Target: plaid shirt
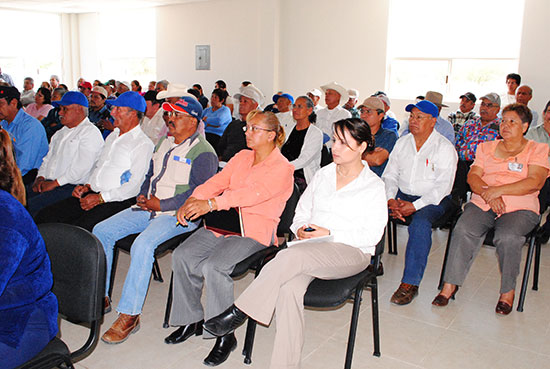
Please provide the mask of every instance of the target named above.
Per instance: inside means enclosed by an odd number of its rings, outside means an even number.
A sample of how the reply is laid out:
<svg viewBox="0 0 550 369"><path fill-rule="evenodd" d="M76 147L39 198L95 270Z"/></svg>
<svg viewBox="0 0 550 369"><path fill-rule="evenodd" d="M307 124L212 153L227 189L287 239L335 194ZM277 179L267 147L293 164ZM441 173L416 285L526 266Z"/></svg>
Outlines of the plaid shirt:
<svg viewBox="0 0 550 369"><path fill-rule="evenodd" d="M470 161L474 160L477 147L481 142L492 141L499 138L499 125L502 119L498 117L488 124L483 125L480 117L475 117L475 118L466 122L458 132L456 138L456 148L459 156L459 160Z"/></svg>
<svg viewBox="0 0 550 369"><path fill-rule="evenodd" d="M457 134L462 126L468 121L473 119L477 117L477 114L472 110L467 113L464 113L459 110L455 111L457 112L453 112L448 115L448 121L453 125L455 132L455 134Z"/></svg>

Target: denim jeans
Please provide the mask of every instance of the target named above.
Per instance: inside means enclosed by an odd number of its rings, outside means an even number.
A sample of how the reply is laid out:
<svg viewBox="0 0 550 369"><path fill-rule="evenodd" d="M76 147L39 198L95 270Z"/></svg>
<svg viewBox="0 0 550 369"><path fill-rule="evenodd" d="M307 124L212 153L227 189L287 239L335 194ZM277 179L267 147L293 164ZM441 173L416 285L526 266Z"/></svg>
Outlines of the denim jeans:
<svg viewBox="0 0 550 369"><path fill-rule="evenodd" d="M438 205L428 205L418 210L411 215L412 220L408 228L409 239L408 239L405 257L405 265L402 282L417 286L419 285L423 277L432 243L432 224L445 214L452 204L450 196L445 196ZM420 197L406 194L399 191L396 197L403 200L413 202Z"/></svg>
<svg viewBox="0 0 550 369"><path fill-rule="evenodd" d="M154 259L154 251L158 245L178 235L195 230L198 224L190 223L187 227L177 226L176 216L161 215L150 220L150 212L128 208L99 223L94 227L93 232L101 242L105 250L107 266L106 287L106 294L109 288L114 245L118 240L131 234L140 233L131 246L131 263L125 281L120 302L116 310L120 313L132 315L141 314L149 283Z"/></svg>

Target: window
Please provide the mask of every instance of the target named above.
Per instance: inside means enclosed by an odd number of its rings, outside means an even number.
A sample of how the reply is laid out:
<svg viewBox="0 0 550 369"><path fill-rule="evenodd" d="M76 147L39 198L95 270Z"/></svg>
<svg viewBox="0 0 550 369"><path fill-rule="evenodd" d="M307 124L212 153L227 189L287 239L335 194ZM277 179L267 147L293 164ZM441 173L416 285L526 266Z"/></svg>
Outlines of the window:
<svg viewBox="0 0 550 369"><path fill-rule="evenodd" d="M411 99L430 90L441 92L449 100L457 100L462 93L470 91L480 97L489 92L505 93L505 77L508 73L517 72L523 21L524 0L424 0L420 2L407 0L391 0L389 15L387 59L388 67L386 88L391 96L396 98Z"/></svg>
<svg viewBox="0 0 550 369"><path fill-rule="evenodd" d="M61 19L59 14L14 11L10 10L0 10L0 17L2 21L2 27L6 30L12 30L2 35L2 44L0 56L0 69L12 77L15 85L19 90L23 90L23 83L25 76L34 78L35 90L39 88L42 81L49 81L51 74L61 75L62 46L61 25Z"/></svg>

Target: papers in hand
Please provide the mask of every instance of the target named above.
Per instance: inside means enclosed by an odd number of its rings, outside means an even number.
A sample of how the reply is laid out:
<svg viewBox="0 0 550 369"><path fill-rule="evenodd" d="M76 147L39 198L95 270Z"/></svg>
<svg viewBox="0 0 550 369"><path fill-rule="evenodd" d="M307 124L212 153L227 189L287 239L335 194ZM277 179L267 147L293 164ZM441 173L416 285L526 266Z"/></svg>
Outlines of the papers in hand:
<svg viewBox="0 0 550 369"><path fill-rule="evenodd" d="M327 235L329 236L325 236L313 238L299 240L287 242L287 246L290 247L298 244L307 243L329 242L333 242L334 238L333 235Z"/></svg>

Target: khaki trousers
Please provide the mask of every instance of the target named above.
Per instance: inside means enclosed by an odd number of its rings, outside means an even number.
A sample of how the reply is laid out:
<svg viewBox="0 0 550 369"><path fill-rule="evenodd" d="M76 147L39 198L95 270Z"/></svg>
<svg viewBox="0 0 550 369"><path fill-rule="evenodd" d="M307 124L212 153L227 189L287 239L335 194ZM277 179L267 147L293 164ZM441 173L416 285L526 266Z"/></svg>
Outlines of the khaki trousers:
<svg viewBox="0 0 550 369"><path fill-rule="evenodd" d="M341 243L305 243L292 246L278 253L276 257L263 268L260 274L235 302L236 306L256 321L266 325L270 323L274 311L276 316L276 333L270 368L275 369L289 369L300 368L301 355L304 338L304 307L303 302L305 293L309 284L314 278L327 279L340 279L359 273L369 265L371 255L363 253L360 249Z"/></svg>

